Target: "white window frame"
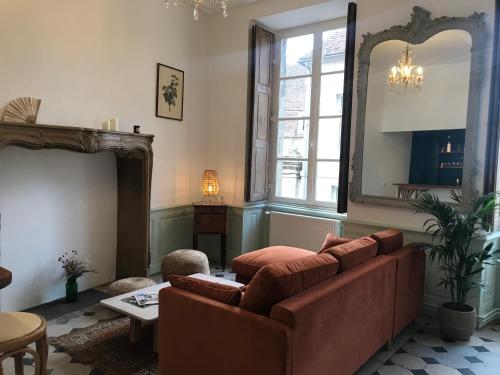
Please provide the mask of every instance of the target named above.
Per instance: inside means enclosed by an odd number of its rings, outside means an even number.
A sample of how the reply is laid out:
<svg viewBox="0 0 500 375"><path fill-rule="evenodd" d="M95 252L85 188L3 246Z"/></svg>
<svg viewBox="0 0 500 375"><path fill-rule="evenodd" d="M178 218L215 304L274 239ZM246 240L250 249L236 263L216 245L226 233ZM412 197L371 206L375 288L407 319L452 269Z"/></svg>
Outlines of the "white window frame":
<svg viewBox="0 0 500 375"><path fill-rule="evenodd" d="M270 147L271 155L270 159L271 163L270 173L271 195L271 200L275 202L282 202L305 206L318 207L337 208L337 204L333 202L318 201L314 199L316 186L317 162L326 161L340 161L335 159L317 159L317 139L320 119L342 118L342 115L334 116L319 116L320 104L321 77L327 75L340 74L344 74L344 70L330 73L321 73L322 61L322 38L323 32L334 29L345 28L347 24L347 18L344 17L328 21L280 31L276 33L273 92L273 102L271 122L271 143ZM311 84L311 102L309 131L308 164L306 200L301 199L278 197L276 194L276 172L278 159L277 154L278 129L279 117L279 100L281 76L280 77L281 59L281 43L283 39L291 38L309 34L314 34L314 42ZM289 77L291 78L300 78L303 76ZM302 159L291 159L300 161Z"/></svg>

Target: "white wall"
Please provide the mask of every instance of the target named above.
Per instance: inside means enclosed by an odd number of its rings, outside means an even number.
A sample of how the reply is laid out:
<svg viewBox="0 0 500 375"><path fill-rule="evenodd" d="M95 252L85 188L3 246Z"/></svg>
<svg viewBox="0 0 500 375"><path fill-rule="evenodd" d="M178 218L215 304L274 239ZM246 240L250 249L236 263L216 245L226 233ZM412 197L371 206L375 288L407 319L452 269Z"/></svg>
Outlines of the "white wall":
<svg viewBox="0 0 500 375"><path fill-rule="evenodd" d="M114 153L105 153L94 155L75 154L69 157L66 151L53 150L35 151L9 147L0 152L0 164L1 264L13 272L13 283L1 292L1 308L5 311L21 309L64 296L63 272L56 259L66 251L76 250L84 261L90 261L98 273L86 276L79 281L82 290L112 280L115 276L117 211L116 188L116 171Z"/></svg>
<svg viewBox="0 0 500 375"><path fill-rule="evenodd" d="M425 81L422 93L398 94L391 91L387 84L388 69L381 71L370 70L366 111L362 178L363 182L362 194L391 197L397 197L397 188L392 184L397 183L408 183L411 157L413 131L458 129L465 128L467 112L467 104L470 62L458 62L453 64L425 65ZM446 200L450 200L448 190L439 189L431 191ZM456 110L450 111L450 107Z"/></svg>
<svg viewBox="0 0 500 375"><path fill-rule="evenodd" d="M439 33L420 44L413 45L414 57L413 63L423 67L424 78L421 92L412 92L404 94L390 88L387 84L388 75L391 67L396 65L407 43L399 40L390 40L377 45L371 53L368 83L370 88L374 79L380 79L382 85L376 95L384 94L384 100L382 126L382 131L413 131L455 129L464 129L466 124L468 101L471 53L471 35L463 30L448 30ZM372 108L367 108L367 117L371 117ZM368 101L372 99L369 94Z"/></svg>
<svg viewBox="0 0 500 375"><path fill-rule="evenodd" d="M386 81L386 73L377 72L377 75L370 72L367 101L367 111L365 133L365 140L370 140L365 143L363 158L363 167L362 176L363 182L362 193L368 195L397 196L397 188L392 184L397 183L408 183L411 155L412 139L412 132L383 133L384 116L387 102L392 100L385 95L380 95L380 92L385 92L387 86Z"/></svg>
<svg viewBox="0 0 500 375"><path fill-rule="evenodd" d="M384 92L385 99L382 131L387 132L414 131L439 130L465 129L467 116L469 85L470 61L426 66L423 86L420 94L399 95L390 91L386 84Z"/></svg>
<svg viewBox="0 0 500 375"><path fill-rule="evenodd" d="M0 106L12 99L21 96L34 96L42 99L38 123L100 128L103 121L113 116L120 117L120 130L131 131L133 125L141 125L143 133L154 134L154 164L152 188L152 208L184 204L199 199L199 181L206 165L203 151L207 133L207 17L202 15L197 23L193 21L191 10L177 8L166 12L163 0L0 0L0 43L3 51L0 55ZM23 193L29 203L14 206L7 198L4 177L0 174L0 212L2 216L2 242L0 250L0 264L14 268L14 280L32 280L34 264L45 276L37 286L44 293L28 298L15 296L15 302L11 299L15 292L22 294L15 284L2 294L2 308L21 308L62 296L61 282L53 279L59 272L54 252L78 245L84 257L88 255L92 264L101 263L101 249L114 256L116 231L114 224L106 224L106 236L100 235L103 223L93 219L91 227L87 227L87 217L75 215L69 224L65 216L56 216L50 222L45 220L48 208L37 190L37 177L25 174L15 176L14 181L23 182ZM156 66L158 62L185 70L185 93L184 122L155 118ZM31 158L18 150L5 150L0 153L1 165L12 163L21 171L40 159L42 175L59 173L56 154L35 152ZM114 187L116 178L113 158L105 156L87 158L66 152L57 156L82 169L95 169L96 173L109 172L106 176L100 176L100 183ZM35 258L22 258L27 267L19 269L13 258L19 249L47 254L42 264ZM93 243L80 242L68 243L66 232L84 227L86 236L97 236ZM85 196L93 187L92 182L73 179L64 184L69 192L80 191ZM101 200L92 200L90 208L100 210ZM103 270L102 276L109 280L113 270ZM116 188L107 199L116 203ZM26 243L25 237L33 238L33 242ZM96 283L104 280L88 278ZM26 226L27 214L31 225ZM68 195L67 204L72 202Z"/></svg>

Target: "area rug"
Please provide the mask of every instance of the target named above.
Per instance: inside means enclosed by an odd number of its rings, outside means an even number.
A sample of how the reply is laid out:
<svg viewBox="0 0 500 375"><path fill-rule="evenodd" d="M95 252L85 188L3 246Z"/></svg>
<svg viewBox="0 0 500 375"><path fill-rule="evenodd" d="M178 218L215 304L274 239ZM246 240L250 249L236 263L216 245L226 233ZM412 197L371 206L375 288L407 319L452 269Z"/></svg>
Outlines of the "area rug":
<svg viewBox="0 0 500 375"><path fill-rule="evenodd" d="M152 341L153 343L152 330L145 330L141 342L137 344L129 343L128 336L129 318L123 317L114 319L101 321L89 327L73 330L69 333L61 336L49 339L51 345L55 347L57 352L64 352L72 356L72 362L88 365L93 368L92 375L157 375L157 356L153 352Z"/></svg>

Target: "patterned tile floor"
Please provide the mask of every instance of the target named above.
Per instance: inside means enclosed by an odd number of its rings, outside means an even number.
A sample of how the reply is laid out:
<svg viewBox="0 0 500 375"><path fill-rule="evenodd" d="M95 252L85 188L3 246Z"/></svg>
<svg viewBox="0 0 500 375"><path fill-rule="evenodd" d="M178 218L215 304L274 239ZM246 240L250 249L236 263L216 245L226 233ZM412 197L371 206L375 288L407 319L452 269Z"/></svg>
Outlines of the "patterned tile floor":
<svg viewBox="0 0 500 375"><path fill-rule="evenodd" d="M416 325L418 329L414 327L402 333L396 340L396 344L392 352L380 351L358 372L363 375L371 374L384 375L436 375L500 375L500 325L490 325L475 332L474 336L467 342L446 342L441 339L436 324L428 320L420 320Z"/></svg>

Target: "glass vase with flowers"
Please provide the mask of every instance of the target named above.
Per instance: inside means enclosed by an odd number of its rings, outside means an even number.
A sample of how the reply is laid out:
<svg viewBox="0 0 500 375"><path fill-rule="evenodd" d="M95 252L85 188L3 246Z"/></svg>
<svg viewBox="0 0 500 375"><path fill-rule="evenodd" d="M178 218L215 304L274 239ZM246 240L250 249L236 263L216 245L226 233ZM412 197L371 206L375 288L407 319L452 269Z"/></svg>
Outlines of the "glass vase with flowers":
<svg viewBox="0 0 500 375"><path fill-rule="evenodd" d="M78 283L77 279L81 277L87 273L95 273L96 271L88 266L85 262L81 261L77 256L77 251L73 250L70 253L66 252L58 258L58 262L60 262L64 271L66 282L66 302L76 302L78 298Z"/></svg>

